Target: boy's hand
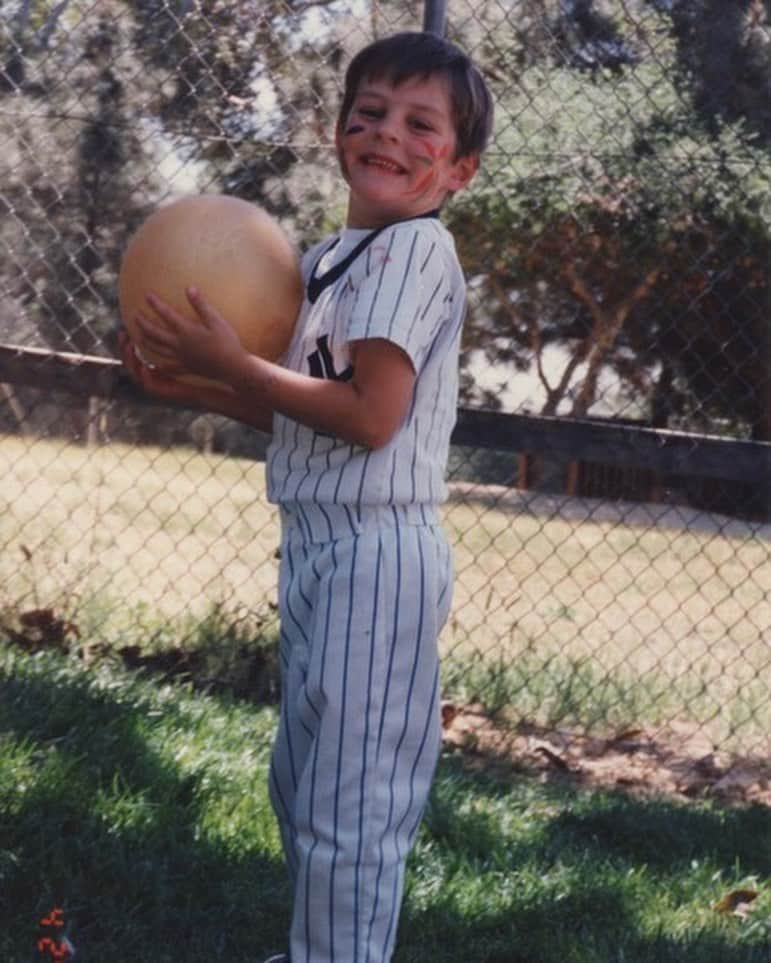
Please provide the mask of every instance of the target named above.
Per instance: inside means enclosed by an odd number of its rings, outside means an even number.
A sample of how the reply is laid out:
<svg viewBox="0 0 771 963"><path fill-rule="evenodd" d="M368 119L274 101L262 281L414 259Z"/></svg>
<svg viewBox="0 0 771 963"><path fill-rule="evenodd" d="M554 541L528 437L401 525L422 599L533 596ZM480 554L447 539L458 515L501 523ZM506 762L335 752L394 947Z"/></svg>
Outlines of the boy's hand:
<svg viewBox="0 0 771 963"><path fill-rule="evenodd" d="M121 359L124 368L133 381L149 394L164 401L176 402L190 407L212 409L214 398L209 398L209 394L218 395L226 393L217 389L210 390L178 380L173 376L179 372L166 368L159 368L144 362L138 353L136 345L123 330L118 337Z"/></svg>
<svg viewBox="0 0 771 963"><path fill-rule="evenodd" d="M137 314L135 321L139 334L139 347L162 358L164 368L176 373L187 372L228 384L233 369L246 353L234 328L200 294L194 287L186 291L188 300L196 313L198 321L188 319L154 294L149 293L146 298L151 311Z"/></svg>
<svg viewBox="0 0 771 963"><path fill-rule="evenodd" d="M124 368L134 382L147 393L164 400L183 403L195 404L198 394L193 386L175 379L173 371L145 363L137 352L136 346L124 331L118 335L121 360Z"/></svg>
<svg viewBox="0 0 771 963"><path fill-rule="evenodd" d="M230 388L204 385L193 385L179 380L167 370L143 362L134 344L124 331L118 335L122 364L132 380L148 393L159 399L236 419L269 434L272 429L272 412L258 406L251 400L245 405Z"/></svg>

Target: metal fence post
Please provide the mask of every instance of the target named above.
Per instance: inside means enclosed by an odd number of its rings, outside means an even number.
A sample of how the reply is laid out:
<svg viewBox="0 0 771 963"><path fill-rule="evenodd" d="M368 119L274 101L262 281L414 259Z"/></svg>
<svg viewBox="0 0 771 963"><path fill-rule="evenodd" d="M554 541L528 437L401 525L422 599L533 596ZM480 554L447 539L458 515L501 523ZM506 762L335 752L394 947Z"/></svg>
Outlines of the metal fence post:
<svg viewBox="0 0 771 963"><path fill-rule="evenodd" d="M426 0L424 10L423 31L443 36L445 32L446 20L446 0Z"/></svg>

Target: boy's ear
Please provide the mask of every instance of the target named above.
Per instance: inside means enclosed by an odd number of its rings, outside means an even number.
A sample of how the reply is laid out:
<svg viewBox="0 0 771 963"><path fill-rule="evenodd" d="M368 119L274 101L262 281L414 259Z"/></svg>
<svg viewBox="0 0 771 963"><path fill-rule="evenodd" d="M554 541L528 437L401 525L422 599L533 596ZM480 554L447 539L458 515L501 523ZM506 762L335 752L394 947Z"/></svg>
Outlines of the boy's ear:
<svg viewBox="0 0 771 963"><path fill-rule="evenodd" d="M449 190L453 192L460 190L470 182L479 169L480 162L480 158L478 154L470 154L458 158L454 163L449 173L448 184Z"/></svg>

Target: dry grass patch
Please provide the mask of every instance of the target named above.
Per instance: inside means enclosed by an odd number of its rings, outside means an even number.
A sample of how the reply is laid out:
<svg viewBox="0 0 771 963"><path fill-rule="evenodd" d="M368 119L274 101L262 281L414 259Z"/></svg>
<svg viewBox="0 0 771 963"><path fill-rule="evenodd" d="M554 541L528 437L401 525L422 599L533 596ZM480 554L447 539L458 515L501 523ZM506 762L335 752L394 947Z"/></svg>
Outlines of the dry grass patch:
<svg viewBox="0 0 771 963"><path fill-rule="evenodd" d="M771 528L672 507L604 503L468 485L455 487L443 515L457 554L454 610L443 641L445 652L464 659L497 661L543 673L558 671L556 659L591 664L595 677L637 679L642 687L650 676L671 689L686 716L714 727L718 738L767 726L771 675ZM0 604L17 608L51 606L67 611L89 599L98 599L102 622L135 619L141 609L149 621L204 616L216 604L236 611L257 612L276 596L278 531L276 509L266 502L264 464L180 448L171 450L115 444L91 449L63 442L5 437L0 442L3 506L0 522ZM522 684L538 691L533 676Z"/></svg>

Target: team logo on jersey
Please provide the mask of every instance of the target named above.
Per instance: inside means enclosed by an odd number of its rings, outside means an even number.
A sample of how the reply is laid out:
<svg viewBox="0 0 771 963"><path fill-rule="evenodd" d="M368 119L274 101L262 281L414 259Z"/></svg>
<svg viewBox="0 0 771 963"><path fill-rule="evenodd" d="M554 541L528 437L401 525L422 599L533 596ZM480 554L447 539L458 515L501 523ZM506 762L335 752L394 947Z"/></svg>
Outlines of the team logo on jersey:
<svg viewBox="0 0 771 963"><path fill-rule="evenodd" d="M317 350L308 356L309 371L311 376L322 379L347 382L352 379L353 373L353 367L349 364L340 374L335 370L333 357L329 347L327 334L317 339Z"/></svg>

